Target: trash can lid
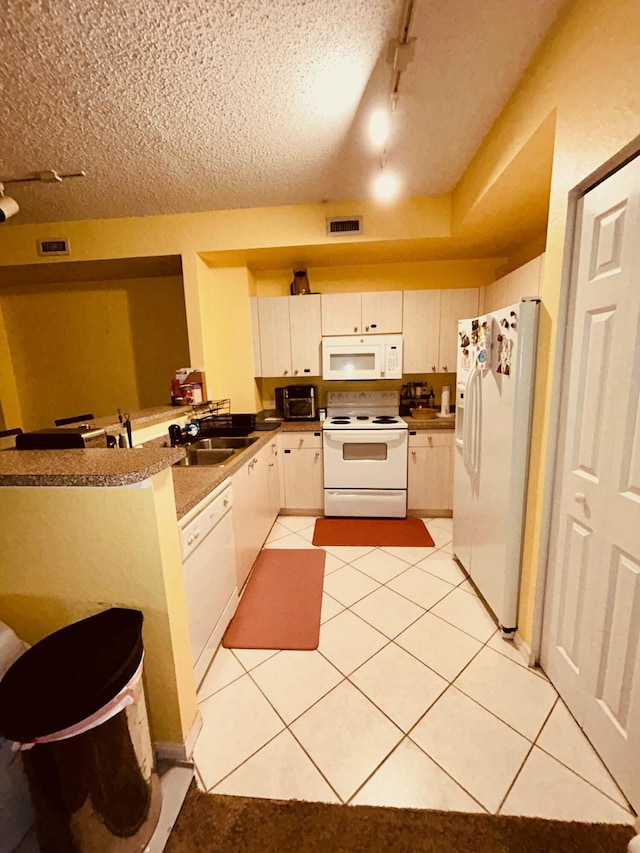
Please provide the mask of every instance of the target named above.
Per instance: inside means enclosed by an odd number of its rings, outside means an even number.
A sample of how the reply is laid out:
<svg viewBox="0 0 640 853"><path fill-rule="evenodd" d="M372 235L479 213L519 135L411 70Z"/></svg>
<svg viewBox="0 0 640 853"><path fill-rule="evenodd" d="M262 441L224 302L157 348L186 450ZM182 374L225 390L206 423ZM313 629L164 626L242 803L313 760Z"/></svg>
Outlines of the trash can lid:
<svg viewBox="0 0 640 853"><path fill-rule="evenodd" d="M97 711L121 691L136 672L143 655L142 630L143 615L138 609L112 608L58 630L29 648L9 669L0 682L0 731L7 739L25 743L76 724Z"/></svg>

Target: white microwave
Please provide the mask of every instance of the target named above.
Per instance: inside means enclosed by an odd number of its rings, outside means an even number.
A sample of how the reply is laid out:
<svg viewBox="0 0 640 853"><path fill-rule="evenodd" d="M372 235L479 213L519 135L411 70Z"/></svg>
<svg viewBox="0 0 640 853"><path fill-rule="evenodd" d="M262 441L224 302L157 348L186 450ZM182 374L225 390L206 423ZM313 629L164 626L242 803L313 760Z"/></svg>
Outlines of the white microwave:
<svg viewBox="0 0 640 853"><path fill-rule="evenodd" d="M323 337L322 342L322 377L326 380L359 380L398 379L402 377L402 335L380 335Z"/></svg>

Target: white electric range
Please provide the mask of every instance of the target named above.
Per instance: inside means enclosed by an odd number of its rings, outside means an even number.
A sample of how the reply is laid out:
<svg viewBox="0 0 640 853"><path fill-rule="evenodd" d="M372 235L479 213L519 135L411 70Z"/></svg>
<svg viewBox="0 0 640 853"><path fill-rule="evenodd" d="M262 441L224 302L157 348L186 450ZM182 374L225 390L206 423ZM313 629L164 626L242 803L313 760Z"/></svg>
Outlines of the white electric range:
<svg viewBox="0 0 640 853"><path fill-rule="evenodd" d="M408 425L399 415L399 392L394 391L378 392L329 392L327 399L327 416L323 424L324 471L324 507L326 516L377 517L405 518L406 514L407 490Z"/></svg>

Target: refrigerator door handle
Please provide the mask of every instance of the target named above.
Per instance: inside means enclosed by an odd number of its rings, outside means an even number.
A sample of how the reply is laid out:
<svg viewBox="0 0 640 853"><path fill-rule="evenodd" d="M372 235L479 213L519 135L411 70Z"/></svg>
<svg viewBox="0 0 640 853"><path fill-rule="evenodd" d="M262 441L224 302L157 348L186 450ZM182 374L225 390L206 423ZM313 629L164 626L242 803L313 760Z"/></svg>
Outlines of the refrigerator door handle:
<svg viewBox="0 0 640 853"><path fill-rule="evenodd" d="M469 376L466 384L465 395L465 406L463 428L463 445L462 450L463 462L465 469L470 476L472 476L472 463L471 456L473 433L473 426L472 422L473 414L473 388L474 378L476 371L472 371Z"/></svg>
<svg viewBox="0 0 640 853"><path fill-rule="evenodd" d="M478 387L481 377L480 371L476 369L471 373L467 386L467 394L465 418L466 433L463 451L465 462L465 467L472 481L477 479L479 464L479 426L480 422L479 409Z"/></svg>

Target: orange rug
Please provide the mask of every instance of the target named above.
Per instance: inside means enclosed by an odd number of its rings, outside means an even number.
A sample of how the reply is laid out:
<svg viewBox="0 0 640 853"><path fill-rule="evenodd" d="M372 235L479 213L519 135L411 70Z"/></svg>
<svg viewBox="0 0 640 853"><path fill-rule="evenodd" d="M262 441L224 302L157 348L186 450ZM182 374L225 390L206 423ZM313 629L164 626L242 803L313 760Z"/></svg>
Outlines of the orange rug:
<svg viewBox="0 0 640 853"><path fill-rule="evenodd" d="M320 518L316 520L313 541L315 546L347 546L434 547L434 541L422 521L416 518L397 519L349 518Z"/></svg>
<svg viewBox="0 0 640 853"><path fill-rule="evenodd" d="M306 549L265 549L258 557L235 614L224 635L222 644L225 648L299 650L313 650L318 647L319 639L325 555L325 551Z"/></svg>

